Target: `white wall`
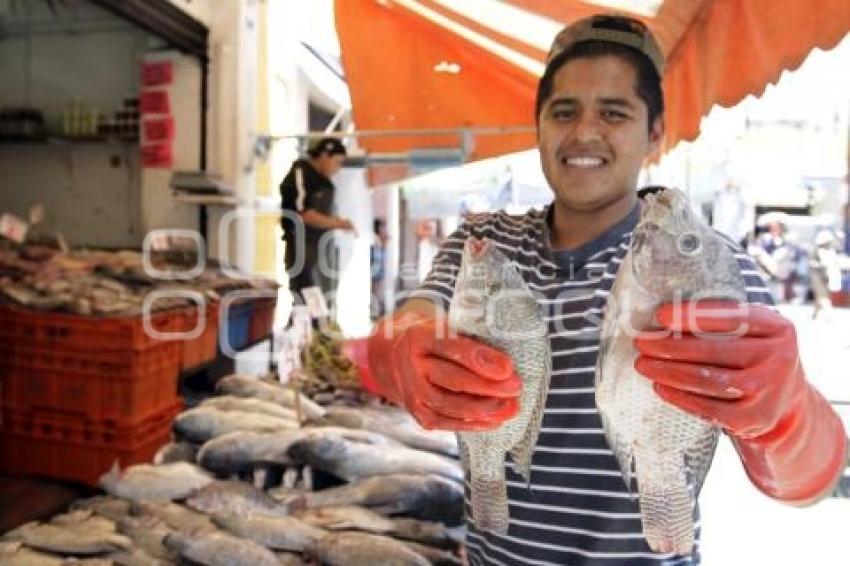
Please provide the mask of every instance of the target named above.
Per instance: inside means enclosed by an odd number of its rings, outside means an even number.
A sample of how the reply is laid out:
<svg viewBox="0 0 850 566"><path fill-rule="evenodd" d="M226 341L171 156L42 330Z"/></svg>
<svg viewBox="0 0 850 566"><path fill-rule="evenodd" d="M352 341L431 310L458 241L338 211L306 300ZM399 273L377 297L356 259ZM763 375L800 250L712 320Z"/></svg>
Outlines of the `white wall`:
<svg viewBox="0 0 850 566"><path fill-rule="evenodd" d="M200 168L201 71L201 64L196 58L173 51L148 53L144 57L145 61L171 61L174 69L174 81L163 89L168 93L175 134L172 144L173 168L145 168L141 170L141 194L140 211L143 233L159 228L174 228L199 229L198 206L175 203L169 183L173 170L185 170L194 171Z"/></svg>
<svg viewBox="0 0 850 566"><path fill-rule="evenodd" d="M76 0L59 6L59 17L53 16L44 2L21 2L9 22L9 33L0 42L0 106L29 106L42 110L50 130L61 133L63 109L76 98L108 115L122 108L125 97L135 96L138 89L140 58L151 44L150 36L89 3ZM139 190L138 149L134 145L78 143L0 145L0 211L10 211L25 217L31 204L43 203L48 220L73 244L114 247L140 245L143 235L139 214ZM30 21L33 33L25 34L23 22ZM73 34L63 31L70 28L80 31Z"/></svg>

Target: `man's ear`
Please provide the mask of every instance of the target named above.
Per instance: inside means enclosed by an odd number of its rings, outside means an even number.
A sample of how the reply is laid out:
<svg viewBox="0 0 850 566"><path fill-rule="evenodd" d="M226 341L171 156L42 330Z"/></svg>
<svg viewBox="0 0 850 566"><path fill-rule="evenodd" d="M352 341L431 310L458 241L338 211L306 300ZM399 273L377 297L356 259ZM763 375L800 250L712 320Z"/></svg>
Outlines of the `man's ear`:
<svg viewBox="0 0 850 566"><path fill-rule="evenodd" d="M664 139L665 127L663 114L656 117L651 125L649 133L650 147L650 155L658 151Z"/></svg>

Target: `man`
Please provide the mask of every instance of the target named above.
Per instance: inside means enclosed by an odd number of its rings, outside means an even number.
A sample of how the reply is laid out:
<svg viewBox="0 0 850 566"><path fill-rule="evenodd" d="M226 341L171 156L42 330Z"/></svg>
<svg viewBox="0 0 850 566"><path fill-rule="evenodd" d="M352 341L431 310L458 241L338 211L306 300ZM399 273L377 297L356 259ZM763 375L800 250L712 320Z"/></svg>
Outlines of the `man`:
<svg viewBox="0 0 850 566"><path fill-rule="evenodd" d="M643 160L657 148L663 136L662 55L653 37L639 21L614 16L596 16L571 24L556 37L537 91L537 126L542 168L556 199L546 210L514 218L503 213L475 215L445 242L425 283L401 309L381 322L369 342L369 364L386 397L405 406L426 427L453 430L490 430L517 413L521 383L507 355L467 337L451 336L446 320L464 240L470 235L489 238L512 257L530 289L536 293L550 329L552 376L541 432L534 453L530 490L509 463L505 466L510 504L510 528L506 536L478 529L469 521L467 544L471 564L696 564L700 559L698 548L688 557L652 553L643 537L638 502L629 495L605 436L594 399L594 375L599 346L599 320L640 211L636 183ZM841 423L826 401L805 382L792 324L762 304L735 310L705 302L685 305L677 317L666 304L656 313L659 323L674 330L669 338L634 341L640 353L635 367L654 383L655 391L667 401L723 427L735 445L752 484L771 497L794 504L807 504L830 492L846 461L846 440ZM747 282L750 302L769 302L769 296L749 257L735 250ZM690 331L728 332L747 324L745 336L722 341L702 339Z"/></svg>
<svg viewBox="0 0 850 566"><path fill-rule="evenodd" d="M280 185L283 212L282 223L285 246L285 265L290 277L290 289L294 296L306 287L319 286L324 292L329 292L328 273L323 273L321 267L329 268L330 264L327 260L320 262L320 247L327 248L327 241L321 237L333 229L355 231L351 220L331 215L335 187L330 178L340 170L346 155L346 149L338 138L326 137L311 145L307 159L296 160ZM299 256L304 259L299 269Z"/></svg>

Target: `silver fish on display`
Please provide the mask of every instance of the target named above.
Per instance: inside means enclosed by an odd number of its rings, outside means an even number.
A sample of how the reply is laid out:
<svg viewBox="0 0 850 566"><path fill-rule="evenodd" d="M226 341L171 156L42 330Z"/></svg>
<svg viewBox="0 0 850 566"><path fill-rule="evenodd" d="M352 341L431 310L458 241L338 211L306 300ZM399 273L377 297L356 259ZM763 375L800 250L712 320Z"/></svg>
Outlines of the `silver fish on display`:
<svg viewBox="0 0 850 566"><path fill-rule="evenodd" d="M662 303L701 298L719 298L746 301L745 285L736 259L728 244L707 226L692 209L686 196L675 188L644 196L639 222L634 231L631 246L620 267L609 298L604 318L601 344L596 373L596 401L608 441L617 458L627 486L632 490L632 480L636 477L644 536L654 552L691 554L694 542L694 517L696 498L711 463L719 435L719 428L664 401L653 390L651 382L634 369L637 353L632 342L636 333L653 329L654 314Z"/></svg>
<svg viewBox="0 0 850 566"><path fill-rule="evenodd" d="M449 323L454 330L477 339L507 353L512 359L523 384L519 413L494 430L457 433L464 465L470 474L472 516L477 527L505 534L510 524L504 469L506 452L511 454L514 470L530 483L531 462L541 423L550 381L551 357L547 326L536 300L509 259L491 241L469 238L465 243L454 295L449 311Z"/></svg>
<svg viewBox="0 0 850 566"><path fill-rule="evenodd" d="M184 462L159 465L141 464L128 467L122 473L116 462L112 469L101 477L99 482L105 491L114 496L137 501L146 500L156 500L161 501L179 499L183 499L193 492L207 485L213 481L213 477L195 465Z"/></svg>

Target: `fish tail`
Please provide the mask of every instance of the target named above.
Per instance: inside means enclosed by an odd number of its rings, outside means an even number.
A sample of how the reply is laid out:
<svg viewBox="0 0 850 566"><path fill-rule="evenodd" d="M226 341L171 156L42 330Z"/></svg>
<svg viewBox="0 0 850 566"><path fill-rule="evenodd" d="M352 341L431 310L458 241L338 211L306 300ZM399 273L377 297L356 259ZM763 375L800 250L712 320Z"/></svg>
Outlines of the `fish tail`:
<svg viewBox="0 0 850 566"><path fill-rule="evenodd" d="M506 485L503 475L497 478L489 477L477 477L473 475L471 479L471 502L473 521L478 528L484 530L491 530L501 534L507 534L509 523L509 512Z"/></svg>
<svg viewBox="0 0 850 566"><path fill-rule="evenodd" d="M694 537L694 512L695 502L681 455L648 456L646 452L635 454L636 467L643 533L649 545L654 552L687 555L693 553Z"/></svg>

